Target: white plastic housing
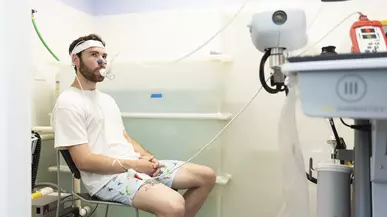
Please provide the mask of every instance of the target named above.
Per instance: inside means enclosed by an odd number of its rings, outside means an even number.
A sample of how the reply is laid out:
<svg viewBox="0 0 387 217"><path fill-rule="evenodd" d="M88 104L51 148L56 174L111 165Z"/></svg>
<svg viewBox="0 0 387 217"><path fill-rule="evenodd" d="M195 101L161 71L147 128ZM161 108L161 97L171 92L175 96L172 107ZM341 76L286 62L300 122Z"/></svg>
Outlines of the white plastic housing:
<svg viewBox="0 0 387 217"><path fill-rule="evenodd" d="M252 41L255 46L259 51L264 52L268 48L285 48L289 51L297 50L303 47L307 44L308 39L306 31L306 15L304 11L300 9L290 9L286 10L281 10L287 14L286 22L280 25L273 23L273 14L280 10L275 10L267 11L259 13L253 15L251 23L249 26Z"/></svg>
<svg viewBox="0 0 387 217"><path fill-rule="evenodd" d="M297 62L288 62L281 66L282 72L286 75L297 75L299 84L300 98L302 109L306 115L314 117L336 117L366 119L376 119L387 120L387 98L385 93L387 92L387 53L384 53L379 56L372 56L377 54L370 54L361 58L355 58L355 55L340 59L336 56L330 60L309 60Z"/></svg>

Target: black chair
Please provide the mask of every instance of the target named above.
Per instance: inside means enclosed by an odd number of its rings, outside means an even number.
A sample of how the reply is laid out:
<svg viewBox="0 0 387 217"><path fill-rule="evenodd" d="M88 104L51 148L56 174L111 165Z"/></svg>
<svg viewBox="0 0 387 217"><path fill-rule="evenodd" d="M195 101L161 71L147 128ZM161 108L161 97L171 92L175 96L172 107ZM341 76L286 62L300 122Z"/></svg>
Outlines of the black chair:
<svg viewBox="0 0 387 217"><path fill-rule="evenodd" d="M74 185L72 185L72 195L77 198L87 203L94 204L102 204L106 205L106 208L105 217L107 217L110 205L117 206L125 206L127 205L119 203L113 202L100 200L99 198L93 197L88 194L90 193L80 193L74 192ZM71 156L68 150L59 150L70 170L73 178L80 180L81 178L80 172L73 161ZM59 160L59 154L57 154L57 163L58 168L57 172L60 173ZM136 215L136 217L139 217L139 213L138 209L135 209ZM58 186L60 190L59 181L58 179L58 181Z"/></svg>

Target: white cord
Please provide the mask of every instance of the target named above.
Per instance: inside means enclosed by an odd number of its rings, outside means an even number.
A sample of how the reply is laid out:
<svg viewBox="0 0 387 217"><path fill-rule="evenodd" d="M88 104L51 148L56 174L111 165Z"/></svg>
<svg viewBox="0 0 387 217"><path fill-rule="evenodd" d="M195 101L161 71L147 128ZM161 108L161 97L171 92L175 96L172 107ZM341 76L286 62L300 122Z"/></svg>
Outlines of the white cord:
<svg viewBox="0 0 387 217"><path fill-rule="evenodd" d="M245 7L250 0L245 0L241 6L229 21L212 36L202 44L195 49L188 53L182 56L181 57L171 61L164 64L156 65L150 65L142 64L141 62L135 61L136 64L143 67L147 68L154 67L158 67L169 64L174 64L179 62L189 57L193 54L200 50L213 40L230 25L239 15Z"/></svg>
<svg viewBox="0 0 387 217"><path fill-rule="evenodd" d="M152 177L152 179L159 179L165 177L166 177L172 173L175 170L179 168L187 163L191 161L195 158L201 153L209 146L226 130L234 121L239 115L243 113L243 111L247 108L260 92L262 90L263 86L261 86L255 93L253 96L240 110L215 136L212 140L203 147L195 154L190 158L182 164L172 169L165 174L164 173L160 176ZM267 82L270 78L270 77L265 81Z"/></svg>
<svg viewBox="0 0 387 217"><path fill-rule="evenodd" d="M120 161L119 159L115 159L112 164L113 167L114 165L117 161L119 165L126 170L128 170L124 167L123 166Z"/></svg>
<svg viewBox="0 0 387 217"><path fill-rule="evenodd" d="M299 54L295 56L300 56L319 43L329 35L335 30L348 19L354 15L357 14L363 14L360 12L353 12L336 25L316 42L312 45L308 47L306 47L308 48Z"/></svg>
<svg viewBox="0 0 387 217"><path fill-rule="evenodd" d="M314 24L316 20L317 20L324 8L324 6L327 4L322 3L322 5L320 6L318 11L316 15L308 26L307 29L308 32L310 29Z"/></svg>

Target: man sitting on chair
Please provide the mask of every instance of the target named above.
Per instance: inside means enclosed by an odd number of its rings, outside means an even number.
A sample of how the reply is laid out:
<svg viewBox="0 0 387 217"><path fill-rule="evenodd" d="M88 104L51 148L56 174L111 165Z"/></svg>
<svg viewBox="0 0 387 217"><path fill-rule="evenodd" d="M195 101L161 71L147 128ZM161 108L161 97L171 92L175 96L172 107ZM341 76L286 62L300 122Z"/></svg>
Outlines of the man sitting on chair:
<svg viewBox="0 0 387 217"><path fill-rule="evenodd" d="M81 175L84 184L91 196L97 197L101 200L119 202L154 214L159 217L193 217L199 211L215 184L217 174L210 168L205 166L173 160L158 160L138 143L131 138L125 131L120 110L112 97L96 89L96 84L105 80L99 70L106 68L106 61L105 42L98 36L93 34L79 38L72 42L69 49L76 75L73 84L59 96L52 113L51 124L55 132L55 147L68 150ZM134 178L127 173L128 168L137 171L144 179ZM146 178L159 176L158 182L150 184L145 183ZM183 196L173 189L187 189Z"/></svg>

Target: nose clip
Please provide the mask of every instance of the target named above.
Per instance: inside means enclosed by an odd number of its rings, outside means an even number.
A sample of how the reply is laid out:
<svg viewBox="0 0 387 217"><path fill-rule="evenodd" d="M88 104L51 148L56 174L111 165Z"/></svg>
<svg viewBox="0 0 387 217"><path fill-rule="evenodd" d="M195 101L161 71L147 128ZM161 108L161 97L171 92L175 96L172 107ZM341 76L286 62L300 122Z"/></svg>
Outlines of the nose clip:
<svg viewBox="0 0 387 217"><path fill-rule="evenodd" d="M97 62L100 66L101 65L103 61L102 60L98 60Z"/></svg>

